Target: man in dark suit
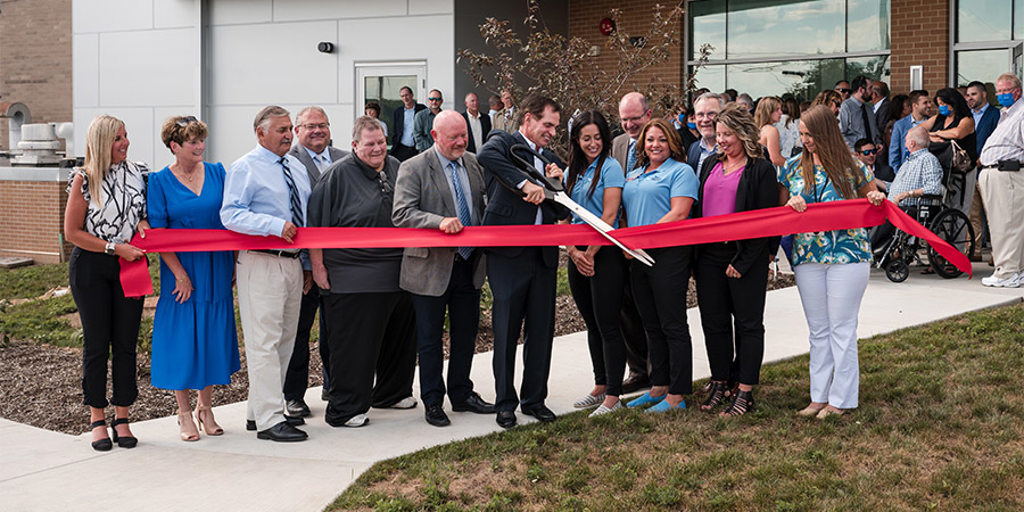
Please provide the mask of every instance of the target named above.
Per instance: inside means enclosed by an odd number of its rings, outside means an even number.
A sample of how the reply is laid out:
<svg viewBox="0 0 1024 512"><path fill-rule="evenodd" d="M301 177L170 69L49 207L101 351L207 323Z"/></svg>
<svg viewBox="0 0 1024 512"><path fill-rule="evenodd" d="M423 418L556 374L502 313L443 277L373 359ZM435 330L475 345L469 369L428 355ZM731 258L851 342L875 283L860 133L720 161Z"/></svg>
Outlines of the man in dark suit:
<svg viewBox="0 0 1024 512"><path fill-rule="evenodd" d="M411 87L403 86L400 90L400 96L403 102L403 108L396 109L393 113L393 125L394 131L391 135L391 155L399 160L403 161L416 155L414 132L414 120L417 113L427 108L425 105L416 102Z"/></svg>
<svg viewBox="0 0 1024 512"><path fill-rule="evenodd" d="M888 161L887 148L883 143L883 133L889 120L889 114L891 102L889 98L890 92L888 85L884 82L880 81L872 82L874 103L873 105L875 125L878 129L878 133L874 134L874 142L878 151L880 165L884 165Z"/></svg>
<svg viewBox="0 0 1024 512"><path fill-rule="evenodd" d="M491 120L489 115L483 114L479 111L479 106L478 97L475 93L471 92L466 95L465 100L466 111L462 115L466 124L468 136L468 143L465 150L475 154L482 145L491 130Z"/></svg>
<svg viewBox="0 0 1024 512"><path fill-rule="evenodd" d="M505 429L516 425L515 407L519 405L523 413L545 422L555 420L555 414L543 404L546 398L554 328L556 279L558 247L495 247L485 251L487 274L493 295L492 320L494 331L494 349L493 364L496 392L497 423ZM544 189L516 167L509 155L512 145L525 144L540 152L553 163L544 170L548 176L561 179L563 164L554 153L546 148L554 137L560 118L560 105L551 99L531 94L519 107L523 113L520 128L513 134L499 133L491 137L476 155L486 174L488 202L483 219L483 225L520 225L551 224L568 214L564 208L544 200ZM525 322L524 352L524 372L520 397L516 393L514 371L517 342ZM539 159L534 158L534 165L539 169L543 167Z"/></svg>
<svg viewBox="0 0 1024 512"><path fill-rule="evenodd" d="M305 166L311 185L315 185L323 170L349 153L329 145L331 141L330 125L325 110L316 106L309 106L300 111L296 117L294 130L299 143L288 152ZM318 310L320 301L319 289L312 287L302 297L295 344L287 369L283 389L286 402L286 417L305 417L310 415L310 409L303 399L308 385L309 353L310 331ZM323 369L324 390L328 389L328 369L329 351L326 341L326 328L324 319L321 315L319 333L319 348ZM304 268L304 279L311 278L311 272Z"/></svg>
<svg viewBox="0 0 1024 512"><path fill-rule="evenodd" d="M494 405L484 401L474 390L470 375L478 329L480 292L485 276L481 249L469 247L405 248L398 286L411 293L416 323L421 398L425 407L425 419L429 424L440 427L449 425L450 421L442 408L446 391L455 412L494 413ZM479 225L484 216L485 190L483 171L473 154L465 151L469 134L463 117L454 111L442 111L435 117L431 133L435 144L426 151L404 162L398 170L392 219L396 227L437 229L449 234L459 233L464 226ZM446 312L449 320L450 346L446 388L443 376L443 335Z"/></svg>

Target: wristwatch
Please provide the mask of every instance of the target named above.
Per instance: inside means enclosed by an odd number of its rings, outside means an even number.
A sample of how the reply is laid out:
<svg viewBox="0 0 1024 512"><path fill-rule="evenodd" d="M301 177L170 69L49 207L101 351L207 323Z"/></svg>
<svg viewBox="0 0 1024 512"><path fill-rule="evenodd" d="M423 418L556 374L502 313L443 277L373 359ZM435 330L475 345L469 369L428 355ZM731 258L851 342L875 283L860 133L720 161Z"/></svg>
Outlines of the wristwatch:
<svg viewBox="0 0 1024 512"><path fill-rule="evenodd" d="M105 253L108 255L115 255L115 250L116 244L113 242L107 242L105 246Z"/></svg>

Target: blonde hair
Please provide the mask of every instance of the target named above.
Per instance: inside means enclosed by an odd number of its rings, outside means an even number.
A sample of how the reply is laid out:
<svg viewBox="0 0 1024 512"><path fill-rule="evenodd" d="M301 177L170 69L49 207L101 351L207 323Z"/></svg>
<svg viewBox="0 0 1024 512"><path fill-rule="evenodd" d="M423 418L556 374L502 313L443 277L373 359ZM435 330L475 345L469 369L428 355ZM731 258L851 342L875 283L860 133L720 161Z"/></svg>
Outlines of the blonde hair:
<svg viewBox="0 0 1024 512"><path fill-rule="evenodd" d="M759 129L769 124L772 124L771 117L775 110L781 107L781 102L778 98L769 96L761 98L755 111L754 118L755 126Z"/></svg>
<svg viewBox="0 0 1024 512"><path fill-rule="evenodd" d="M114 140L118 131L124 127L124 122L114 116L102 115L93 119L87 130L85 155L83 167L88 179L88 189L92 200L98 205L102 205L102 187L103 181L111 166L111 153Z"/></svg>
<svg viewBox="0 0 1024 512"><path fill-rule="evenodd" d="M717 116L716 123L723 125L731 131L740 139L746 156L751 159L763 157L762 149L759 143L759 133L752 117L744 106L734 103L726 106ZM725 155L719 148L718 155L720 160L725 161Z"/></svg>
<svg viewBox="0 0 1024 512"><path fill-rule="evenodd" d="M812 106L805 112L800 121L813 140L814 151L813 155L805 146L801 155L801 165L806 193L811 193L810 187L815 184L814 155L818 157L824 171L835 188L845 200L856 197L857 193L853 186L862 180L859 170L859 166L846 144L840 132L832 111L824 105Z"/></svg>

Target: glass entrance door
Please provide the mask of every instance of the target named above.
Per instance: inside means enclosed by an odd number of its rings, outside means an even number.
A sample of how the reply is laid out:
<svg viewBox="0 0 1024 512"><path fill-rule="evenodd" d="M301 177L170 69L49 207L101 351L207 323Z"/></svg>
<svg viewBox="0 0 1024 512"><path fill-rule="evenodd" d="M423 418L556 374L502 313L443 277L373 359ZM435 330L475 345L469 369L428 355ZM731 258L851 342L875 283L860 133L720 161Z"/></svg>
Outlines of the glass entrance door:
<svg viewBox="0 0 1024 512"><path fill-rule="evenodd" d="M364 106L371 101L379 104L381 108L380 121L384 123L389 134L393 133L393 112L403 106L400 96L400 89L407 86L413 90L417 102L422 103L425 97L426 63L422 61L415 62L387 63L356 63L356 82L355 113L357 117L364 114Z"/></svg>

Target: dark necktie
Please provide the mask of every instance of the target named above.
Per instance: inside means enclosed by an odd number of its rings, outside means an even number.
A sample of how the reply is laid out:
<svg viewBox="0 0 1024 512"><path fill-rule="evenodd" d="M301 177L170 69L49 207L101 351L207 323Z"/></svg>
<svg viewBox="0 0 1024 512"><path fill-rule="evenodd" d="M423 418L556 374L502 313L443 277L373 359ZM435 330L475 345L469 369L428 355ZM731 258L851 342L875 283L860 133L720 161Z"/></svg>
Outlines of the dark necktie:
<svg viewBox="0 0 1024 512"><path fill-rule="evenodd" d="M304 217L299 194L288 164L286 157L282 157L279 161L283 168L284 179L289 190L290 202L290 208L292 216L292 221L295 226L300 227L304 227Z"/></svg>
<svg viewBox="0 0 1024 512"><path fill-rule="evenodd" d="M865 134L865 138L869 140L874 140L872 134L871 125L868 112L868 104L863 102L862 107L862 119L864 126Z"/></svg>
<svg viewBox="0 0 1024 512"><path fill-rule="evenodd" d="M457 170L458 168L455 162L449 162L449 167L455 195L457 215L461 223L465 226L472 226L472 219L468 205ZM473 250L473 247L460 247L457 251L463 259L468 260Z"/></svg>

